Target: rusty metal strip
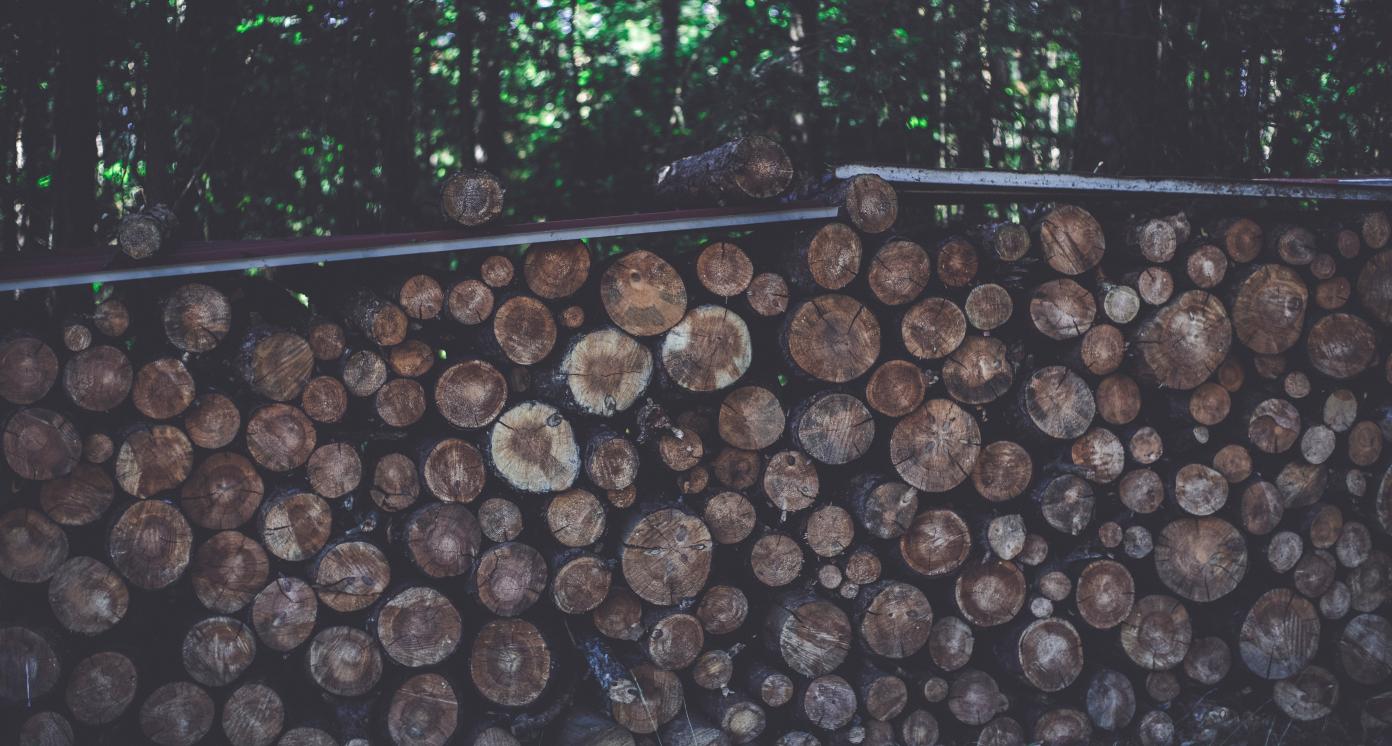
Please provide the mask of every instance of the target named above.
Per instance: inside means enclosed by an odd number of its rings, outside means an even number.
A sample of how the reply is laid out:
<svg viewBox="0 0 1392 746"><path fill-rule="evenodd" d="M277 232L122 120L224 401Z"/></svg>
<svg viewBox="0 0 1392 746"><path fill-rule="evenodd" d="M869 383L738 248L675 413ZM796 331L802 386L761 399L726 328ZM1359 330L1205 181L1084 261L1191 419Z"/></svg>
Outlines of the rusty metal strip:
<svg viewBox="0 0 1392 746"><path fill-rule="evenodd" d="M1172 195L1176 196L1345 201L1356 202L1392 202L1392 183L1385 179L1279 179L1233 180L1199 178L1123 177L1051 173L1023 173L1006 171L920 168L906 166L853 163L836 166L835 175L843 179L858 175L873 174L907 190L964 196L992 195L1095 194L1102 196L1135 195Z"/></svg>
<svg viewBox="0 0 1392 746"><path fill-rule="evenodd" d="M447 252L481 250L550 241L619 237L679 231L726 229L766 224L832 218L837 215L837 207L802 204L767 207L718 208L538 222L487 228L479 231L447 230L416 233L304 238L281 240L199 242L186 243L150 262L118 264L114 247L99 247L79 253L45 253L41 256L0 265L0 291L7 291L199 274L227 271Z"/></svg>

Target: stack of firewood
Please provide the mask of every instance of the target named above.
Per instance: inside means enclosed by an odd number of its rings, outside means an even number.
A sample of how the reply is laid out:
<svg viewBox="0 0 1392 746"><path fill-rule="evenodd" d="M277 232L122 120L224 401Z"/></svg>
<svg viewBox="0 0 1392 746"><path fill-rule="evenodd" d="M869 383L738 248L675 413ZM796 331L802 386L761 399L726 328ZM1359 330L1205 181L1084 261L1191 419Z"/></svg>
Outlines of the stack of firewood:
<svg viewBox="0 0 1392 746"><path fill-rule="evenodd" d="M910 221L887 183L862 177L800 188L799 197L841 206L844 219L658 253L639 244L605 257L579 241L530 246L519 252L139 283L84 294L36 293L6 303L0 357L5 493L0 504L0 724L21 743L442 744L853 744L1177 742L1214 736L1274 698L1264 717L1333 721L1357 740L1391 724L1392 480L1385 477L1392 264L1387 213L1289 214L1290 223L1165 210L1152 214L1048 205L1024 223L996 223L948 235L894 231ZM786 192L793 172L778 146L753 137L667 167L656 191L683 204L767 199ZM478 198L495 214L501 189Z"/></svg>

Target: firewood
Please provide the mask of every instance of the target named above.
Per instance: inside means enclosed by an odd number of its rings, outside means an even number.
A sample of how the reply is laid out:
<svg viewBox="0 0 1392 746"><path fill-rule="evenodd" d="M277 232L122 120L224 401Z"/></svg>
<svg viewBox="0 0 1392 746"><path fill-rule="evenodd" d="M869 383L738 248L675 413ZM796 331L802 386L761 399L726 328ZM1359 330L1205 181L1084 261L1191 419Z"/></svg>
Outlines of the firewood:
<svg viewBox="0 0 1392 746"><path fill-rule="evenodd" d="M843 677L833 674L819 676L796 688L792 704L795 715L806 723L822 730L834 730L850 723L855 714L858 703L854 689Z"/></svg>
<svg viewBox="0 0 1392 746"><path fill-rule="evenodd" d="M980 267L975 247L963 237L953 237L939 246L936 255L939 280L948 288L961 288L967 286L974 278Z"/></svg>
<svg viewBox="0 0 1392 746"><path fill-rule="evenodd" d="M273 743L282 730L285 716L285 705L279 694L272 688L264 684L248 683L235 690L224 703L220 720L222 731L230 743L236 746L262 746Z"/></svg>
<svg viewBox="0 0 1392 746"><path fill-rule="evenodd" d="M169 503L156 500L144 500L133 504L125 509L110 530L107 548L115 568L132 584L148 590L164 588L182 576L189 563L193 540L191 528L181 513Z"/></svg>
<svg viewBox="0 0 1392 746"><path fill-rule="evenodd" d="M92 558L77 556L68 560L58 567L48 586L49 606L63 628L82 635L97 635L111 628L124 618L129 608L130 596L127 586L111 568Z"/></svg>
<svg viewBox="0 0 1392 746"><path fill-rule="evenodd" d="M787 535L776 531L769 531L760 536L751 546L749 552L749 569L758 582L770 588L777 588L789 585L800 575L804 564L803 550L794 539Z"/></svg>
<svg viewBox="0 0 1392 746"><path fill-rule="evenodd" d="M109 723L117 719L130 707L136 697L138 676L135 663L126 655L116 652L107 651L94 654L80 661L69 675L65 691L65 699L75 719L89 725L99 725Z"/></svg>
<svg viewBox="0 0 1392 746"><path fill-rule="evenodd" d="M786 278L799 290L810 291L818 289L841 290L859 275L862 255L862 245L859 236L850 226L840 222L829 222L799 237L797 250L792 253Z"/></svg>
<svg viewBox="0 0 1392 746"><path fill-rule="evenodd" d="M606 311L615 324L630 334L640 337L662 333L678 323L686 313L687 293L681 277L671 265L656 255L644 250L623 255L604 272L600 285L600 296Z"/></svg>
<svg viewBox="0 0 1392 746"><path fill-rule="evenodd" d="M257 595L252 604L251 620L261 643L279 652L288 652L307 641L314 628L317 615L317 603L315 591L304 581L293 577L274 579Z"/></svg>
<svg viewBox="0 0 1392 746"><path fill-rule="evenodd" d="M123 253L132 259L139 260L147 259L164 249L177 229L178 221L174 211L164 204L155 204L134 213L124 216L119 223L116 232L117 244Z"/></svg>
<svg viewBox="0 0 1392 746"><path fill-rule="evenodd" d="M1239 640L1239 654L1251 672L1265 679L1282 679L1299 672L1313 657L1318 647L1320 623L1314 606L1288 589L1281 588L1265 592L1252 606L1242 624Z"/></svg>
<svg viewBox="0 0 1392 746"><path fill-rule="evenodd" d="M911 569L923 575L931 577L945 575L953 572L964 563L971 549L972 541L967 525L959 515L951 510L934 509L920 512L900 539L900 549L904 563Z"/></svg>
<svg viewBox="0 0 1392 746"><path fill-rule="evenodd" d="M1105 249L1105 240L1101 226L1091 214L1082 208L1070 205L1063 205L1052 210L1043 218L1035 229L1046 260L1051 267L1062 274L1077 275L1093 267L1100 261Z"/></svg>
<svg viewBox="0 0 1392 746"><path fill-rule="evenodd" d="M731 385L747 371L752 361L753 353L748 327L740 316L723 306L706 305L691 309L663 338L660 355L663 370L674 383L689 391L706 392L723 389Z"/></svg>
<svg viewBox="0 0 1392 746"><path fill-rule="evenodd" d="M867 271L867 280L871 291L880 302L892 306L902 305L915 299L927 285L932 275L931 262L928 254L918 243L902 238L892 238L884 243L870 259Z"/></svg>
<svg viewBox="0 0 1392 746"><path fill-rule="evenodd" d="M251 630L238 620L228 617L211 617L196 622L189 630L182 643L182 658L184 667L189 676L197 682L206 686L214 687L223 686L237 679L251 663L255 653L255 641Z"/></svg>
<svg viewBox="0 0 1392 746"><path fill-rule="evenodd" d="M372 605L386 588L390 579L390 568L384 555L375 545L362 541L347 541L330 546L314 560L309 574L321 603L336 611L345 612L357 611Z"/></svg>
<svg viewBox="0 0 1392 746"><path fill-rule="evenodd" d="M440 592L426 586L412 586L390 597L376 614L373 625L378 640L389 658L400 665L413 668L440 663L453 653L461 640L461 617L452 603Z"/></svg>
<svg viewBox="0 0 1392 746"><path fill-rule="evenodd" d="M493 613L502 616L516 616L532 606L539 600L548 580L548 570L545 560L537 550L525 544L508 541L489 548L480 555L476 572L470 579L468 587L479 603Z"/></svg>
<svg viewBox="0 0 1392 746"><path fill-rule="evenodd" d="M568 559L554 569L551 585L551 599L554 606L564 614L584 614L595 610L604 601L612 586L613 573L605 562L596 556L588 554L579 554Z"/></svg>
<svg viewBox="0 0 1392 746"><path fill-rule="evenodd" d="M872 313L868 313L860 302L847 295L829 294L819 296L801 304L789 313L783 334L783 347L795 367L807 376L831 383L843 383L859 377L870 369L880 354L880 328Z"/></svg>
<svg viewBox="0 0 1392 746"><path fill-rule="evenodd" d="M453 174L446 180L441 189L441 210L445 217L464 226L472 227L484 224L496 218L502 212L505 189L498 177L481 169L469 168Z"/></svg>
<svg viewBox="0 0 1392 746"><path fill-rule="evenodd" d="M345 697L359 696L366 693L376 685L382 674L383 662L375 642L366 632L345 626L326 627L317 633L310 644L306 660L310 676L316 685L329 694Z"/></svg>
<svg viewBox="0 0 1392 746"><path fill-rule="evenodd" d="M266 581L269 571L269 562L262 545L243 534L233 531L225 531L214 535L201 545L195 554L190 573L195 594L203 605L210 610L221 613L234 613L249 603Z"/></svg>
<svg viewBox="0 0 1392 746"><path fill-rule="evenodd" d="M483 535L494 542L506 542L517 538L524 528L521 510L513 501L503 498L489 498L478 507L478 519Z"/></svg>
<svg viewBox="0 0 1392 746"><path fill-rule="evenodd" d="M401 743L788 743L1078 742L1096 731L1146 744L1199 737L1168 708L1225 685L1238 658L1285 718L1391 718L1376 695L1351 706L1334 698L1392 679L1384 606L1392 594L1392 562L1380 533L1392 526L1392 478L1385 478L1382 331L1392 314L1384 215L1305 224L1196 214L1054 208L1029 230L1009 222L936 235L889 221L873 179L815 184L800 193L848 209L841 222L705 239L687 253L603 250L572 240L444 263L408 261L367 279L338 270L131 287L90 300L25 302L24 330L0 329L4 469L15 493L0 515L0 593L37 601L0 638L0 696L35 706L14 727L80 741L98 728L141 727L145 741L331 744L329 733ZM158 650L122 630L149 627L149 601L161 610L155 630L181 653L170 678L139 663ZM856 222L855 212L882 221L885 240ZM339 703L307 712L301 690Z"/></svg>
<svg viewBox="0 0 1392 746"><path fill-rule="evenodd" d="M146 738L162 746L191 746L199 741L211 730L215 715L215 703L204 688L190 682L173 682L161 686L146 697L139 710L140 727Z"/></svg>
<svg viewBox="0 0 1392 746"><path fill-rule="evenodd" d="M703 248L696 261L696 275L703 286L712 293L724 298L732 297L744 292L749 287L754 275L754 266L748 255L737 245L730 242L716 241Z"/></svg>
<svg viewBox="0 0 1392 746"><path fill-rule="evenodd" d="M780 275L769 271L755 276L745 292L749 305L759 316L770 317L780 315L788 308L790 293L786 280Z"/></svg>
<svg viewBox="0 0 1392 746"><path fill-rule="evenodd" d="M657 194L660 198L685 204L740 202L775 197L786 189L793 176L793 167L783 149L776 143L760 135L751 135L734 140L708 151L672 162L659 171L656 183Z"/></svg>

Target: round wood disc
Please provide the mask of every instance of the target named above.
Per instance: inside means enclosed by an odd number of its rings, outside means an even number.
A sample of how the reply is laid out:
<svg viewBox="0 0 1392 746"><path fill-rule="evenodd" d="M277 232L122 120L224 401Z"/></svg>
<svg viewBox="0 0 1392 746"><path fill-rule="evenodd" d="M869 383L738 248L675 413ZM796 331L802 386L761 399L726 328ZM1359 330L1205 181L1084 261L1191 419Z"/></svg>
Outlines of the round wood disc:
<svg viewBox="0 0 1392 746"><path fill-rule="evenodd" d="M622 570L630 588L645 601L660 606L671 606L686 598L697 596L704 586L711 568L713 547L713 540L707 527L699 518L675 509L663 509L647 515L639 521L624 541L622 556Z"/></svg>
<svg viewBox="0 0 1392 746"><path fill-rule="evenodd" d="M816 297L800 305L790 316L785 334L787 349L793 361L802 371L817 379L834 383L843 383L861 376L872 367L880 352L880 328L875 316L858 301L846 295L829 294Z"/></svg>
<svg viewBox="0 0 1392 746"><path fill-rule="evenodd" d="M974 417L955 403L946 399L933 399L897 423L890 439L890 458L900 476L912 486L927 492L940 493L954 488L970 475L981 450L980 429Z"/></svg>
<svg viewBox="0 0 1392 746"><path fill-rule="evenodd" d="M601 300L611 319L623 330L635 336L652 336L666 331L678 323L686 313L687 295L684 282L672 266L652 252L639 250L625 254L606 270L601 279L600 290Z"/></svg>

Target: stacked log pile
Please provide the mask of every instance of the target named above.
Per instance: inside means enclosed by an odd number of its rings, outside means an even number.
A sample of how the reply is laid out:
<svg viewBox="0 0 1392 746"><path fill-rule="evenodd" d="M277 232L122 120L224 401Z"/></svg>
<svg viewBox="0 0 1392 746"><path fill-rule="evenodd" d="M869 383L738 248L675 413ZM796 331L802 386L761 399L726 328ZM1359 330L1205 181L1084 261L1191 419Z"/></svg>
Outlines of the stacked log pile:
<svg viewBox="0 0 1392 746"><path fill-rule="evenodd" d="M845 208L844 220L740 237L702 237L682 252L631 242L612 252L570 241L503 253L132 284L91 293L37 292L7 302L0 356L5 491L0 509L0 724L26 744L695 744L1174 743L1240 730L1250 710L1370 741L1392 724L1391 481L1386 468L1392 265L1386 213L1236 217L1197 210L1139 215L1048 205L1028 220L948 233L922 230L885 183L868 177L809 191ZM782 192L792 171L756 141L671 167L661 189L684 200L753 200Z"/></svg>

